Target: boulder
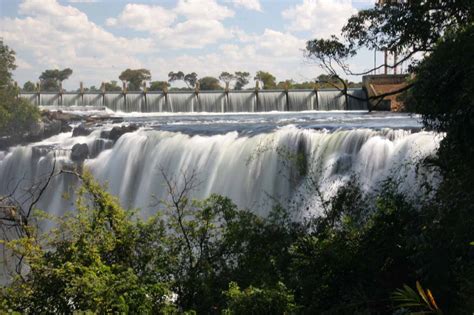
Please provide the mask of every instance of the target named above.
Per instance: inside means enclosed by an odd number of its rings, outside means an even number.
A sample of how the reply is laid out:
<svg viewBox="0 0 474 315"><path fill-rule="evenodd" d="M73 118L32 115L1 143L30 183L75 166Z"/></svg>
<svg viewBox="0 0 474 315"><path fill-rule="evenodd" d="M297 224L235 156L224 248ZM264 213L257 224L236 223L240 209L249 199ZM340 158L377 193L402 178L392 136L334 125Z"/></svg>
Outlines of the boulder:
<svg viewBox="0 0 474 315"><path fill-rule="evenodd" d="M112 129L109 133L103 132L101 135L101 137L109 139L115 142L116 141L120 138L123 134L136 131L138 128L138 126L134 124L130 124L132 125L118 127L118 126L112 128Z"/></svg>
<svg viewBox="0 0 474 315"><path fill-rule="evenodd" d="M92 130L87 128L82 124L80 124L80 125L74 128L72 132L72 137L83 136L88 136L92 131Z"/></svg>
<svg viewBox="0 0 474 315"><path fill-rule="evenodd" d="M70 157L72 161L76 162L81 163L89 156L89 149L87 145L88 144L75 144L72 148Z"/></svg>

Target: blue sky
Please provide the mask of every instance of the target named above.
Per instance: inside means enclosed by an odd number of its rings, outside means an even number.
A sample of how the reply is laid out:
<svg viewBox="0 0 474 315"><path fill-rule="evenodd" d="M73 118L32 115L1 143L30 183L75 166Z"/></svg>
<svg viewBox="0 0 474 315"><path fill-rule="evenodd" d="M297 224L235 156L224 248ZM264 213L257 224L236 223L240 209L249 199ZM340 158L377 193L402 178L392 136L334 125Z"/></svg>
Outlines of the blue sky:
<svg viewBox="0 0 474 315"><path fill-rule="evenodd" d="M18 68L15 72L15 78L21 85L28 80L37 81L40 74L45 69L71 67L74 73L64 86L69 89L78 88L80 80L87 86L94 85L99 86L102 81L118 80L119 73L126 68L146 68L152 71L152 80L166 80L168 71L196 72L201 77L208 75L218 76L220 72L248 71L252 74L259 70L270 71L280 80L291 79L298 81L311 80L322 72L318 67L304 59L302 50L306 40L339 33L341 27L350 15L373 4L372 0L178 0L145 1L105 0L0 0L0 35L8 45L16 51ZM350 62L354 69L363 70L371 67L373 62L373 52L364 51Z"/></svg>

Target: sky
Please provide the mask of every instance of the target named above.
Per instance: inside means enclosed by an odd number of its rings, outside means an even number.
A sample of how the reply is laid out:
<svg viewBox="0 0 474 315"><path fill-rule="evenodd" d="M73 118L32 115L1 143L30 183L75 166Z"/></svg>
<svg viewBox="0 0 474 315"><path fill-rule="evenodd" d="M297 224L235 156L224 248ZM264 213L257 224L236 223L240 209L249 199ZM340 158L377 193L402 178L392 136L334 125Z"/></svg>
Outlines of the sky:
<svg viewBox="0 0 474 315"><path fill-rule="evenodd" d="M258 70L268 71L275 75L278 81L292 79L299 82L311 80L323 72L317 65L305 59L303 53L306 41L315 38L326 38L333 34L339 34L347 18L359 10L373 5L374 0L163 0L155 1L91 0L0 0L0 35L6 44L15 51L17 68L14 73L14 78L20 85L29 80L37 83L40 73L46 69L73 68L73 74L64 84L65 89L76 89L81 81L86 86L99 86L102 81L118 80L119 73L128 68L145 68L151 70L152 80L167 80L167 74L171 71L196 72L200 77L209 76L218 77L221 72L247 71L254 75ZM354 70L361 71L373 67L373 52L363 51L349 62Z"/></svg>

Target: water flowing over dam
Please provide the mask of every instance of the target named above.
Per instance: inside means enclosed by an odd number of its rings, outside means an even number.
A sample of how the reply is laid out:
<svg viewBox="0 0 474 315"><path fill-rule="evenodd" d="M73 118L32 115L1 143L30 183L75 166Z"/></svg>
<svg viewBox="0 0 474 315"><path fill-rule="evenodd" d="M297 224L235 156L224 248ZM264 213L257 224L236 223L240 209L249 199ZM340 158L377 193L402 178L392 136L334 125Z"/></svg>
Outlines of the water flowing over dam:
<svg viewBox="0 0 474 315"><path fill-rule="evenodd" d="M104 106L114 111L127 112L217 112L254 112L287 111L330 110L368 110L364 89L349 89L347 94L355 97L347 97L341 92L337 90L264 90L256 92L252 90L238 91L202 91L198 93L191 91L172 91L167 93L155 92L131 92L127 93L117 92L95 93L51 93L47 92L35 93L23 93L19 96L26 98L36 105L45 106L60 106L64 107L77 106Z"/></svg>
<svg viewBox="0 0 474 315"><path fill-rule="evenodd" d="M124 206L140 208L144 217L156 211L156 201L168 198L163 178L163 173L181 183L183 175L194 171L201 183L192 193L193 198L204 198L215 192L230 197L240 207L248 208L264 216L276 201L288 206L296 207L295 211L319 213L317 193L308 184L317 182L322 193L328 196L355 175L364 189L373 191L387 176L394 176L403 181L407 190L416 191L416 162L435 152L441 138L439 134L422 131L416 117L400 114L356 112L307 112L293 114L289 113L152 116L125 115L123 124L133 123L139 126L138 130L124 134L115 142L107 138L107 133L117 124L109 123L95 127L90 135L73 137L71 132L63 133L40 142L11 148L0 154L0 195L10 193L18 181L23 180L25 185L49 173L56 158L58 168L75 166L71 159L71 148L76 144L86 144L90 152L83 165L102 183L107 183L110 191L119 197ZM55 176L38 206L52 213L62 213L71 207L71 201L63 199L63 192L72 195L77 186L72 175ZM295 162L294 156L300 156L304 171ZM178 97L172 106L183 106L183 101ZM176 94L184 98L186 94Z"/></svg>

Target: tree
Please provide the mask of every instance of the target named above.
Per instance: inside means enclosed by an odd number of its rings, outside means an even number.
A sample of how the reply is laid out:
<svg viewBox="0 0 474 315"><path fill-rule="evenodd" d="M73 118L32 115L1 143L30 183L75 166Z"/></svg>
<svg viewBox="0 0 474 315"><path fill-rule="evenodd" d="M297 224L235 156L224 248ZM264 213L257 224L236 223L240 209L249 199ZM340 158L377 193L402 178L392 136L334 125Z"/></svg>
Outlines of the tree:
<svg viewBox="0 0 474 315"><path fill-rule="evenodd" d="M35 92L36 90L36 84L30 81L28 81L24 83L23 88L22 90L26 92Z"/></svg>
<svg viewBox="0 0 474 315"><path fill-rule="evenodd" d="M177 81L184 80L184 76L185 76L183 72L181 71L177 71L179 72L169 72L168 77L168 82L172 82Z"/></svg>
<svg viewBox="0 0 474 315"><path fill-rule="evenodd" d="M170 72L168 75L168 82L180 81L181 79L186 84L188 88L194 88L198 80L198 75L194 72L185 75L182 71L177 71L179 72Z"/></svg>
<svg viewBox="0 0 474 315"><path fill-rule="evenodd" d="M113 80L109 82L105 82L104 85L105 91L121 91L122 89L122 87L121 87L117 84L118 82L114 80ZM93 85L90 89L92 92L94 87L94 86Z"/></svg>
<svg viewBox="0 0 474 315"><path fill-rule="evenodd" d="M276 88L280 89L284 89L289 88L287 89L292 89L295 83L291 78L290 80L280 81L276 86Z"/></svg>
<svg viewBox="0 0 474 315"><path fill-rule="evenodd" d="M12 78L12 71L16 69L15 60L15 52L6 45L4 44L3 39L0 38L0 136L14 138L23 136L23 134L29 131L32 125L33 125L39 120L39 110L25 99L21 98L17 98L17 92L13 85Z"/></svg>
<svg viewBox="0 0 474 315"><path fill-rule="evenodd" d="M191 72L193 73L186 74L183 79L186 84L189 88L193 88L195 87L198 80L198 76L195 72Z"/></svg>
<svg viewBox="0 0 474 315"><path fill-rule="evenodd" d="M222 88L219 84L219 80L213 77L208 76L200 79L199 80L199 85L201 90L221 90Z"/></svg>
<svg viewBox="0 0 474 315"><path fill-rule="evenodd" d="M4 44L3 40L0 36L0 88L5 88L11 84L12 78L12 71L16 70L15 59L15 52L8 47L8 46Z"/></svg>
<svg viewBox="0 0 474 315"><path fill-rule="evenodd" d="M149 83L151 84L150 85L149 90L152 91L164 91L166 87L167 88L171 86L170 85L167 81L153 81Z"/></svg>
<svg viewBox="0 0 474 315"><path fill-rule="evenodd" d="M235 72L235 78L236 82L234 88L236 90L242 90L243 87L249 83L250 75L250 73L246 72Z"/></svg>
<svg viewBox="0 0 474 315"><path fill-rule="evenodd" d="M257 81L261 82L262 86L263 84L263 89L272 89L276 88L276 79L271 73L262 71L258 71L255 76L254 79Z"/></svg>
<svg viewBox="0 0 474 315"><path fill-rule="evenodd" d="M353 72L346 61L355 55L363 47L380 51L384 50L395 52L400 56L395 65L387 65L390 69L403 63L408 63L410 70L417 66L418 59L411 58L417 54L432 52L437 41L449 30L456 30L468 25L474 21L474 8L470 0L449 1L409 1L397 2L387 1L381 5L377 5L372 8L360 11L355 15L351 17L343 28L341 34L344 41L340 40L337 36L333 36L329 39L316 39L308 41L306 47L306 56L310 59L317 61L326 72L339 80L344 87L341 91L347 96L347 87L339 72L348 75L361 75L368 74L385 66L383 64L362 72ZM397 90L377 96L369 99L380 101L386 96L400 93L411 88L411 83Z"/></svg>
<svg viewBox="0 0 474 315"><path fill-rule="evenodd" d="M219 81L220 79L223 83L224 82L226 88L229 87L231 82L235 80L236 80L236 75L226 72L222 72L219 77Z"/></svg>
<svg viewBox="0 0 474 315"><path fill-rule="evenodd" d="M59 91L60 85L64 80L68 79L73 72L71 68L65 68L67 69L60 70L56 69L43 71L39 78L41 86L41 90L46 91Z"/></svg>
<svg viewBox="0 0 474 315"><path fill-rule="evenodd" d="M143 82L151 80L151 74L149 70L145 69L126 69L120 74L119 79L124 82L127 82L128 90L133 91L138 91L141 89Z"/></svg>

